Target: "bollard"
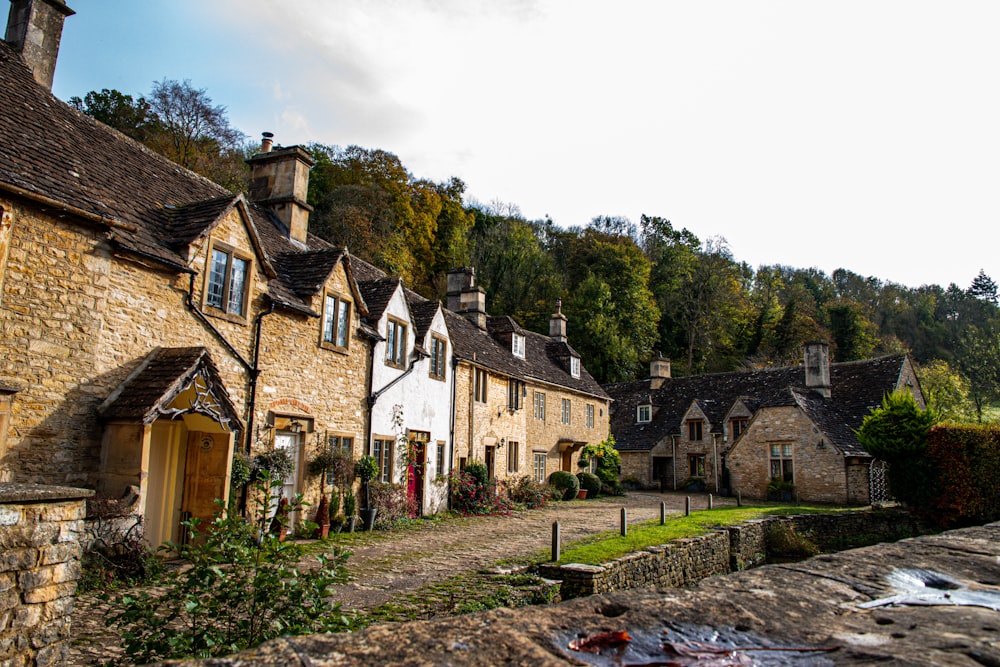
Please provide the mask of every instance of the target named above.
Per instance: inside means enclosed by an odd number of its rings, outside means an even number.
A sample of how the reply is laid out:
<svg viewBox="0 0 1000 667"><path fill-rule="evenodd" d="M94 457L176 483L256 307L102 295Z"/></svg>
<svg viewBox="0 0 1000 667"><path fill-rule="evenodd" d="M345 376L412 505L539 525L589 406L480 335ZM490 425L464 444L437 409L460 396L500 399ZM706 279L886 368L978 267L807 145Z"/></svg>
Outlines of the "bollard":
<svg viewBox="0 0 1000 667"><path fill-rule="evenodd" d="M690 516L691 512L691 497L686 495L685 500L685 516Z"/></svg>
<svg viewBox="0 0 1000 667"><path fill-rule="evenodd" d="M666 503L661 501L660 506L660 525L665 525L666 517Z"/></svg>
<svg viewBox="0 0 1000 667"><path fill-rule="evenodd" d="M552 527L552 542L551 546L552 550L552 561L555 562L560 559L560 525L558 521L554 521Z"/></svg>
<svg viewBox="0 0 1000 667"><path fill-rule="evenodd" d="M623 507L621 510L621 514L620 523L621 521L620 529L620 533L623 537L627 535L627 510Z"/></svg>
<svg viewBox="0 0 1000 667"><path fill-rule="evenodd" d="M708 509L711 510L713 509L713 494L709 493L711 494L708 494Z"/></svg>
<svg viewBox="0 0 1000 667"><path fill-rule="evenodd" d="M742 507L741 495L741 491L737 491L736 495L737 499L737 507Z"/></svg>

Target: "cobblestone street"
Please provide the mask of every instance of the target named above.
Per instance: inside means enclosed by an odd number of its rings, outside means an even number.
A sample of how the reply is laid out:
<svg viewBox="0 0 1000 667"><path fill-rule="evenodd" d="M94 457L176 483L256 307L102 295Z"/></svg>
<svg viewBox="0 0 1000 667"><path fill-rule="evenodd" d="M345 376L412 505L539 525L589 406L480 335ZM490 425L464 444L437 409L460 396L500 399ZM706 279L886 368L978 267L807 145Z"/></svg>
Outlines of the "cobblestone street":
<svg viewBox="0 0 1000 667"><path fill-rule="evenodd" d="M353 581L337 589L335 596L348 610L372 610L399 595L410 594L426 585L442 581L459 572L482 569L500 561L523 558L547 552L550 547L552 522L559 521L564 544L598 533L617 530L620 519L620 509L625 506L630 524L658 517L661 501L674 513L683 512L685 495L680 493L634 492L625 497L608 497L572 503L553 502L542 509L516 513L509 517L485 517L463 518L417 527L394 537L391 533L351 547L354 552L347 564ZM106 624L111 607L92 592L78 595L72 621L72 665L98 664L120 653L117 629ZM694 495L691 509L705 509L707 495ZM715 506L732 505L733 499L715 498Z"/></svg>

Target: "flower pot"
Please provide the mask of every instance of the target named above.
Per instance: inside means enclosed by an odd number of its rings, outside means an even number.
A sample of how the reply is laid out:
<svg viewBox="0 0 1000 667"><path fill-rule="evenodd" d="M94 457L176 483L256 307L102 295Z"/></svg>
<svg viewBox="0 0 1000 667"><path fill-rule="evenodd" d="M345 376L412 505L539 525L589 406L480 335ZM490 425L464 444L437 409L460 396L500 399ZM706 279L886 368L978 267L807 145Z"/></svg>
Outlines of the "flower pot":
<svg viewBox="0 0 1000 667"><path fill-rule="evenodd" d="M582 500L587 498L588 491L585 489L580 489L577 494L577 499L578 499Z"/></svg>
<svg viewBox="0 0 1000 667"><path fill-rule="evenodd" d="M324 539L328 536L330 529L330 524L325 524L317 527L314 533L314 537L318 539Z"/></svg>
<svg viewBox="0 0 1000 667"><path fill-rule="evenodd" d="M363 508L359 510L364 530L369 531L373 530L377 508Z"/></svg>

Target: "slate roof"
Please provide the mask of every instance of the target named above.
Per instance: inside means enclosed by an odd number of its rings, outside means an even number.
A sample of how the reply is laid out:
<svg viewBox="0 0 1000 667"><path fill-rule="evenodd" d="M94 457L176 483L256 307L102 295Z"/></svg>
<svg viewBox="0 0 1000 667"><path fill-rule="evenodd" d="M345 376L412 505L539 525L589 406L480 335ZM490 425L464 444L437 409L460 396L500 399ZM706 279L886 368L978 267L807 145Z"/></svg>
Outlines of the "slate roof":
<svg viewBox="0 0 1000 667"><path fill-rule="evenodd" d="M418 341L424 340L436 314L441 307L439 302L425 299L406 289L406 294L414 324L416 336Z"/></svg>
<svg viewBox="0 0 1000 667"><path fill-rule="evenodd" d="M386 276L375 280L364 280L358 282L359 288L367 303L370 318L373 322L381 319L393 295L402 282L400 278Z"/></svg>
<svg viewBox="0 0 1000 667"><path fill-rule="evenodd" d="M269 275L269 294L278 304L312 316L320 316L310 308L307 297L313 296L346 252L311 234L306 247L289 239L287 228L270 212L151 151L143 145L81 113L54 97L49 90L37 84L20 56L0 40L0 176L0 190L34 198L44 207L82 212L82 216L107 227L107 239L119 249L161 262L178 270L187 271L186 247L209 229L230 208L242 202L250 219L251 235ZM363 298L358 306L365 311Z"/></svg>
<svg viewBox="0 0 1000 667"><path fill-rule="evenodd" d="M196 375L200 374L208 380L212 394L222 415L232 423L234 428L241 428L242 424L239 415L228 394L219 373L206 348L202 347L182 347L178 348L156 348L147 355L139 365L109 396L98 409L98 415L109 421L133 421L146 424L151 423L164 414L164 410L181 392L185 390Z"/></svg>
<svg viewBox="0 0 1000 667"><path fill-rule="evenodd" d="M737 400L743 400L753 412L765 407L798 406L821 428L834 445L846 455L865 455L853 433L869 410L881 404L883 396L897 387L906 359L906 355L893 355L869 360L830 364L831 398L825 398L804 387L804 371L802 366L705 375L666 379L660 389L650 390L650 379L605 386L615 402L612 406L611 426L618 448L623 451L648 451L667 435L681 433L683 417L695 402L709 420L709 432L722 433L724 418ZM648 403L654 407L650 423L636 423L636 407Z"/></svg>

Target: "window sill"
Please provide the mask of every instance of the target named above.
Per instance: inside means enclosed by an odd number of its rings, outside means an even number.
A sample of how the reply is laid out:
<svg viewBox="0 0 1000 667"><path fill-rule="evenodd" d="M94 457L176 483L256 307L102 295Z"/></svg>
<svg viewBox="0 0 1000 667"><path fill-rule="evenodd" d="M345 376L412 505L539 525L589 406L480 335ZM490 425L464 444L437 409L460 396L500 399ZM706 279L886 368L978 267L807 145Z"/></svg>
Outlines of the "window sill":
<svg viewBox="0 0 1000 667"><path fill-rule="evenodd" d="M328 342L324 341L320 343L320 348L329 351L337 353L343 355L349 355L350 353L349 347L338 346Z"/></svg>
<svg viewBox="0 0 1000 667"><path fill-rule="evenodd" d="M444 382L446 381L446 377L442 375L429 374L428 377L433 380Z"/></svg>
<svg viewBox="0 0 1000 667"><path fill-rule="evenodd" d="M399 370L406 370L404 365L391 360L386 359L384 362L385 365Z"/></svg>
<svg viewBox="0 0 1000 667"><path fill-rule="evenodd" d="M232 314L214 307L212 306L204 306L203 309L204 314L210 317L241 325L245 325L249 324L249 318L245 316Z"/></svg>

